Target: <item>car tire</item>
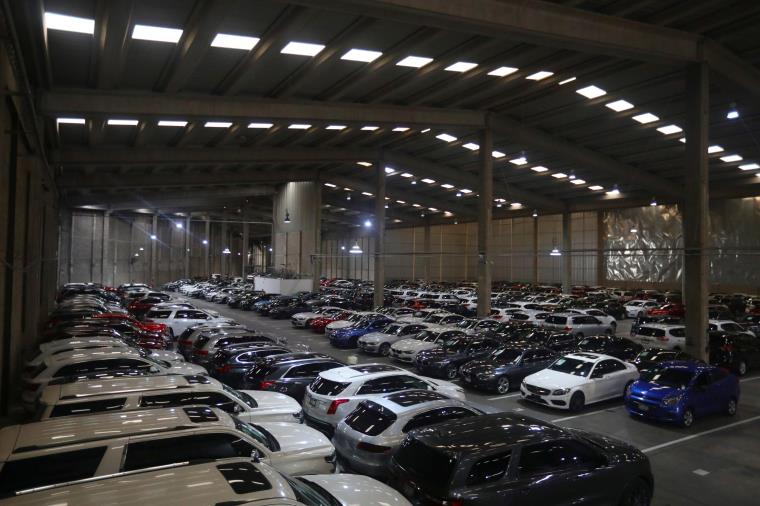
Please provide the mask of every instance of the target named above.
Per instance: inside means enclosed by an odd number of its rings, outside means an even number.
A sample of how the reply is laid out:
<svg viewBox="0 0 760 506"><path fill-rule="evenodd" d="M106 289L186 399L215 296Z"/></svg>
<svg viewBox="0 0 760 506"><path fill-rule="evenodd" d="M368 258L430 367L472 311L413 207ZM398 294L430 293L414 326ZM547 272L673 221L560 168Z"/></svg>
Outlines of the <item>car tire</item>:
<svg viewBox="0 0 760 506"><path fill-rule="evenodd" d="M692 426L694 422L694 414L692 408L686 408L683 413L681 423L682 427L688 428Z"/></svg>
<svg viewBox="0 0 760 506"><path fill-rule="evenodd" d="M455 380L458 374L458 370L456 366L454 365L449 365L445 371L445 375L448 380Z"/></svg>
<svg viewBox="0 0 760 506"><path fill-rule="evenodd" d="M651 503L651 494L650 487L642 478L637 478L626 487L622 497L619 502L619 506L649 506Z"/></svg>
<svg viewBox="0 0 760 506"><path fill-rule="evenodd" d="M569 404L570 411L575 412L579 412L584 408L585 404L585 395L581 392L575 392L571 397Z"/></svg>
<svg viewBox="0 0 760 506"><path fill-rule="evenodd" d="M737 372L739 376L743 376L747 374L748 368L746 362L747 361L741 360L738 365L737 368Z"/></svg>
<svg viewBox="0 0 760 506"><path fill-rule="evenodd" d="M503 376L498 379L496 389L499 394L506 394L511 387L510 381L507 376Z"/></svg>
<svg viewBox="0 0 760 506"><path fill-rule="evenodd" d="M730 398L726 406L726 414L730 416L735 416L738 408L737 401L734 397Z"/></svg>
<svg viewBox="0 0 760 506"><path fill-rule="evenodd" d="M383 343L379 348L379 352L381 356L386 357L388 357L390 354L391 347L389 343Z"/></svg>

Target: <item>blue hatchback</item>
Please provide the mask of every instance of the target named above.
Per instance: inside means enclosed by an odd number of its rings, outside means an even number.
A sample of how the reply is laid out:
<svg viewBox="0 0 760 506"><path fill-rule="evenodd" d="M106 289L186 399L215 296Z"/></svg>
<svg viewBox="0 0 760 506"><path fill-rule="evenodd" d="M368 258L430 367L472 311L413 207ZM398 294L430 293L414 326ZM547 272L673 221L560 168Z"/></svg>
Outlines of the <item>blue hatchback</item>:
<svg viewBox="0 0 760 506"><path fill-rule="evenodd" d="M377 331L387 326L392 320L385 317L376 318L368 319L363 318L351 326L332 331L329 335L329 340L332 345L339 348L356 348L358 345L358 339L366 334Z"/></svg>
<svg viewBox="0 0 760 506"><path fill-rule="evenodd" d="M658 368L644 375L630 386L625 395L625 405L630 415L644 417L657 421L677 423L685 427L691 427L696 417L718 413L735 415L740 394L740 388L738 378L724 369L699 362L683 361L672 361L660 364Z"/></svg>

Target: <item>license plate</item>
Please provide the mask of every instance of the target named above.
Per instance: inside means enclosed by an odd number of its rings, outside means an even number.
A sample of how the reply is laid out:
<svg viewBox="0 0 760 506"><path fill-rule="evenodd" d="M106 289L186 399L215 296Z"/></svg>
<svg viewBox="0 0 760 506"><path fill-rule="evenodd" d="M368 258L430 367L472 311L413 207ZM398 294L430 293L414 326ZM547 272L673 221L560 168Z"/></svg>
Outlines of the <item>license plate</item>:
<svg viewBox="0 0 760 506"><path fill-rule="evenodd" d="M319 403L320 402L316 399L314 398L309 398L309 402L308 400L310 406L315 408L318 407Z"/></svg>
<svg viewBox="0 0 760 506"><path fill-rule="evenodd" d="M647 411L651 408L648 405L643 403L637 402L636 404L638 408L642 411Z"/></svg>
<svg viewBox="0 0 760 506"><path fill-rule="evenodd" d="M526 398L532 400L540 400L541 398L541 397L535 394L530 393L526 395Z"/></svg>

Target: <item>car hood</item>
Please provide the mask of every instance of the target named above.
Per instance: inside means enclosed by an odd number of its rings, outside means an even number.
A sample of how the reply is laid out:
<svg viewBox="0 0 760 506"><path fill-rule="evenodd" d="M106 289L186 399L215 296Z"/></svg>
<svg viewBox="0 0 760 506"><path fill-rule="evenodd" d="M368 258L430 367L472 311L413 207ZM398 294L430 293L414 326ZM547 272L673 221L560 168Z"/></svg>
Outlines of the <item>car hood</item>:
<svg viewBox="0 0 760 506"><path fill-rule="evenodd" d="M281 454L294 453L302 455L321 453L326 456L331 454L334 449L332 444L328 438L320 432L313 428L303 424L292 423L288 422L264 422L255 424L272 434L279 444Z"/></svg>
<svg viewBox="0 0 760 506"><path fill-rule="evenodd" d="M174 352L162 350L151 350L150 357L155 359L164 360L173 363L184 363L185 361L184 357L181 354Z"/></svg>
<svg viewBox="0 0 760 506"><path fill-rule="evenodd" d="M584 384L588 382L588 378L573 375L546 369L525 377L525 382L534 386L550 389L551 390L561 388L572 388Z"/></svg>
<svg viewBox="0 0 760 506"><path fill-rule="evenodd" d="M330 323L327 325L327 329L330 330L340 329L348 327L354 323L355 322L350 322L346 320L338 320L340 321L335 321Z"/></svg>
<svg viewBox="0 0 760 506"><path fill-rule="evenodd" d="M437 346L435 343L416 340L414 339L404 339L399 341L392 345L392 348L401 351L417 351L425 349L429 349Z"/></svg>
<svg viewBox="0 0 760 506"><path fill-rule="evenodd" d="M333 496L343 505L348 506L378 505L387 506L412 506L401 493L378 481L366 476L355 474L333 474L329 475L310 475L302 478L307 481L318 485L329 492Z"/></svg>
<svg viewBox="0 0 760 506"><path fill-rule="evenodd" d="M646 381L638 380L631 387L631 393L637 396L645 397L645 398L658 401L671 396L685 392L686 391L678 388L660 385Z"/></svg>
<svg viewBox="0 0 760 506"><path fill-rule="evenodd" d="M389 338L396 337L395 335L387 334L380 332L370 332L361 337L360 341L369 343L372 342L379 342L387 340Z"/></svg>
<svg viewBox="0 0 760 506"><path fill-rule="evenodd" d="M256 390L240 390L253 398L258 406L256 410L256 414L266 414L267 410L273 413L280 413L284 412L293 413L297 413L301 411L301 405L293 398L282 393Z"/></svg>
<svg viewBox="0 0 760 506"><path fill-rule="evenodd" d="M443 348L435 348L437 349L428 350L424 351L422 358L429 361L434 362L440 362L448 360L457 360L462 359L467 357L467 353L462 353L446 352L445 354Z"/></svg>
<svg viewBox="0 0 760 506"><path fill-rule="evenodd" d="M293 314L293 318L301 320L301 319L305 319L317 317L320 315L318 313L310 312L301 312Z"/></svg>
<svg viewBox="0 0 760 506"><path fill-rule="evenodd" d="M498 362L494 361L478 360L467 363L464 365L462 370L474 374L490 374L498 370L502 370L513 367L515 364Z"/></svg>

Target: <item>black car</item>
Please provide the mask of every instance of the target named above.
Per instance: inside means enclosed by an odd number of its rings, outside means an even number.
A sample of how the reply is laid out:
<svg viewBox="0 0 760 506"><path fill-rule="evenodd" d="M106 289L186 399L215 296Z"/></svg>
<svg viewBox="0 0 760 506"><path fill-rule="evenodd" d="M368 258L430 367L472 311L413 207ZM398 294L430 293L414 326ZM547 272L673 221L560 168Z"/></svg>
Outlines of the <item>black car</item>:
<svg viewBox="0 0 760 506"><path fill-rule="evenodd" d="M542 330L529 330L522 340L535 345L544 347L560 353L570 352L576 348L579 340L575 335L571 333Z"/></svg>
<svg viewBox="0 0 760 506"><path fill-rule="evenodd" d="M306 387L316 379L320 372L338 367L342 367L346 364L326 354L310 352L295 352L272 356L257 360L245 375L245 383L243 388L255 390L264 390L280 392L290 396L301 402L305 393Z"/></svg>
<svg viewBox="0 0 760 506"><path fill-rule="evenodd" d="M590 305L590 308L600 310L609 315L614 317L617 320L621 320L625 319L626 315L626 311L624 306L620 302L611 300L609 301L597 302Z"/></svg>
<svg viewBox="0 0 760 506"><path fill-rule="evenodd" d="M547 367L557 358L557 354L552 350L527 344L516 343L501 346L484 359L472 361L463 365L459 372L465 386L488 391L495 391L501 394L505 394L514 386L518 386L523 378Z"/></svg>
<svg viewBox="0 0 760 506"><path fill-rule="evenodd" d="M286 296L279 296L279 297L271 299L268 302L254 306L254 310L260 314L264 316L268 315L270 311L278 307L283 307L293 303L296 299L294 297Z"/></svg>
<svg viewBox="0 0 760 506"><path fill-rule="evenodd" d="M251 294L242 297L239 305L240 309L247 310L252 310L255 303L266 300L271 300L281 295L277 294Z"/></svg>
<svg viewBox="0 0 760 506"><path fill-rule="evenodd" d="M417 354L415 364L418 371L422 375L452 379L456 379L460 365L473 360L484 358L491 354L501 343L494 339L485 337L460 337L444 343L443 347L422 351Z"/></svg>
<svg viewBox="0 0 760 506"><path fill-rule="evenodd" d="M245 375L258 359L274 355L289 354L290 350L281 346L256 342L247 344L228 346L216 352L208 369L211 376L226 384L235 388L243 388L245 384Z"/></svg>
<svg viewBox="0 0 760 506"><path fill-rule="evenodd" d="M290 318L296 313L313 311L319 306L312 306L308 305L304 302L296 301L290 304L282 306L277 306L270 309L268 313L268 317L275 319L283 319Z"/></svg>
<svg viewBox="0 0 760 506"><path fill-rule="evenodd" d="M645 454L631 445L608 437L573 429L565 429L531 417L514 414L498 413L460 419L415 430L409 433L390 462L390 483L414 504L424 505L443 504L475 504L479 506L580 504L597 505L650 505L653 492L653 478L649 461Z"/></svg>
<svg viewBox="0 0 760 506"><path fill-rule="evenodd" d="M740 376L745 375L749 370L760 367L760 339L744 334L734 334L722 332L709 332L709 359L711 364L718 365L729 369Z"/></svg>
<svg viewBox="0 0 760 506"><path fill-rule="evenodd" d="M690 355L682 351L672 350L665 350L657 348L645 348L630 362L637 367L643 377L654 371L660 363L670 361L688 361L697 360Z"/></svg>
<svg viewBox="0 0 760 506"><path fill-rule="evenodd" d="M740 316L736 321L741 325L747 330L753 332L756 336L760 336L760 313L751 313Z"/></svg>
<svg viewBox="0 0 760 506"><path fill-rule="evenodd" d="M577 352L587 352L605 354L615 357L621 360L628 361L634 359L643 348L643 346L624 337L604 335L602 336L592 336L586 337L580 340L575 350Z"/></svg>

